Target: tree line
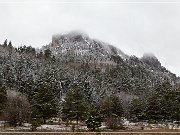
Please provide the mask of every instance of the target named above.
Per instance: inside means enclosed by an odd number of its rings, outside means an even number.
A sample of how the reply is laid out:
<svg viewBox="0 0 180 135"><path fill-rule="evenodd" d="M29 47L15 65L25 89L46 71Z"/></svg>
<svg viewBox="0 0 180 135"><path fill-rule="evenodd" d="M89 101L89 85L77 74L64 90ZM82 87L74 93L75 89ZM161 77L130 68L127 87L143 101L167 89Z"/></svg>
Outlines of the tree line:
<svg viewBox="0 0 180 135"><path fill-rule="evenodd" d="M10 126L21 126L24 122L28 122L32 124L32 130L36 130L37 127L43 124L46 124L47 120L54 118L60 118L68 124L72 123L72 121L76 121L77 127L79 123L86 123L87 127L95 131L95 129L101 126L103 119L112 118L112 117L120 119L123 114L123 110L121 101L119 97L115 95L112 95L108 97L101 103L97 106L92 105L85 97L81 87L77 84L74 84L67 92L65 98L61 101L58 100L56 95L54 91L48 82L42 82L37 86L37 90L35 93L31 102L29 102L26 96L21 93L13 92L8 91L5 86L1 85L0 88L0 96L1 102L0 107L1 115L1 119L6 121ZM113 122L108 126L115 126Z"/></svg>
<svg viewBox="0 0 180 135"><path fill-rule="evenodd" d="M0 89L0 98L1 102L0 106L1 118L7 121L10 125L15 126L20 125L24 122L28 122L32 124L32 129L35 130L39 126L46 123L47 120L53 118L57 117L70 124L72 121L76 121L76 125L80 123L86 123L87 127L94 130L102 125L102 122L105 122L107 127L114 129L118 128L118 126L122 128L121 117L125 116L124 111L122 105L122 101L117 95L113 94L104 98L100 103L95 106L88 101L85 97L83 90L79 84L75 84L68 89L66 95L62 101L59 101L53 89L48 82L42 82L37 86L37 90L33 97L32 101L30 103L27 99L22 93L8 93L6 86L1 84ZM159 84L154 88L152 92L148 97L146 102L144 102L139 98L133 99L130 104L129 109L128 119L134 122L137 122L147 120L150 122L154 123L170 121L179 121L180 115L180 90L178 89L174 90L169 82L167 80L161 84Z"/></svg>

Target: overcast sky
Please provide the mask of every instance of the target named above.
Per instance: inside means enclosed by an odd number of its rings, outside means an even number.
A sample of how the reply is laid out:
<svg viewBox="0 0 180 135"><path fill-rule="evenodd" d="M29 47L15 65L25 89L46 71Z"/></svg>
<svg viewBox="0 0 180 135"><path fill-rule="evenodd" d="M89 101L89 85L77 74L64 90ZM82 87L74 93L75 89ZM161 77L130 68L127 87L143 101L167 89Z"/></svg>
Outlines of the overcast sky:
<svg viewBox="0 0 180 135"><path fill-rule="evenodd" d="M143 53L150 52L154 54L161 62L163 66L164 66L174 73L180 76L180 1L176 0L156 0L152 1L148 0L120 0L65 0L0 0L0 44L6 39L12 40L13 45L17 46L24 45L31 45L35 47L40 47L49 43L53 34L62 33L73 30L81 30L87 33L91 37L107 42L117 47L129 55L135 55L142 58Z"/></svg>

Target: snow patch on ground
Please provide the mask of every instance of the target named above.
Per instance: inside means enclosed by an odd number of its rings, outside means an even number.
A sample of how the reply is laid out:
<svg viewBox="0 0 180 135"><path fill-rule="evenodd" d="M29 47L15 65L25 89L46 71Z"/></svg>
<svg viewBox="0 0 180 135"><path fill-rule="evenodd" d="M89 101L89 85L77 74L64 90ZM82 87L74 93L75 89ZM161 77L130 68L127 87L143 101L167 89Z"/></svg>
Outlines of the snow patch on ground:
<svg viewBox="0 0 180 135"><path fill-rule="evenodd" d="M68 131L69 130L70 132L71 128L72 127L67 127L59 125L51 125L43 124L45 125L41 125L40 127L37 127L37 130L48 130L61 131Z"/></svg>

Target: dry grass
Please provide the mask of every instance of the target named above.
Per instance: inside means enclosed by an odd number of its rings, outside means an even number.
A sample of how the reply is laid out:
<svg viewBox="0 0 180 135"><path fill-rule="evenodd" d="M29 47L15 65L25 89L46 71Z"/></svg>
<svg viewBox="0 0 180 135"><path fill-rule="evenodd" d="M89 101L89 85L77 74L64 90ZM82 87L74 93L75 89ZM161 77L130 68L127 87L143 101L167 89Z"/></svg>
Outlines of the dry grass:
<svg viewBox="0 0 180 135"><path fill-rule="evenodd" d="M2 134L3 135L180 135L180 130L155 130L153 131L134 131L130 132L126 131L122 132L0 132L0 135Z"/></svg>

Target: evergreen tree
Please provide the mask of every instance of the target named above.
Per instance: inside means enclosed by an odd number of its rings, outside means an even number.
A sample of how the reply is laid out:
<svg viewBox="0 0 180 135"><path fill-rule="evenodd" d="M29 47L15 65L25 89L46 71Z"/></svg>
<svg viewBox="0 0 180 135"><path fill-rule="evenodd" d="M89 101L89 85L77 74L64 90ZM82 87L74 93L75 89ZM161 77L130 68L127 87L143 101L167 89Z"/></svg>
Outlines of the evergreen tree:
<svg viewBox="0 0 180 135"><path fill-rule="evenodd" d="M151 95L148 99L147 103L146 112L145 111L147 119L150 121L155 121L156 122L162 120L161 112L159 107L161 107L160 102L159 104L159 99L156 97L159 95L156 94L152 94L154 95Z"/></svg>
<svg viewBox="0 0 180 135"><path fill-rule="evenodd" d="M6 39L3 44L3 47L7 47L7 41L8 43L7 39Z"/></svg>
<svg viewBox="0 0 180 135"><path fill-rule="evenodd" d="M45 59L51 58L51 56L52 54L50 49L46 49L45 51L44 49L44 55Z"/></svg>
<svg viewBox="0 0 180 135"><path fill-rule="evenodd" d="M176 89L170 93L171 97L171 100L169 102L170 106L169 104L169 109L171 109L171 114L170 112L171 120L174 121L178 121L179 123L180 119L180 88L178 88Z"/></svg>
<svg viewBox="0 0 180 135"><path fill-rule="evenodd" d="M107 96L103 101L101 107L101 112L104 118L111 117L113 114L112 107L112 103L110 97L111 96Z"/></svg>
<svg viewBox="0 0 180 135"><path fill-rule="evenodd" d="M130 93L131 93L133 89L133 85L135 83L131 80L133 79L131 79L127 76L126 76L122 78L122 85L120 89L125 92Z"/></svg>
<svg viewBox="0 0 180 135"><path fill-rule="evenodd" d="M112 111L116 116L121 117L123 114L123 110L122 103L121 99L117 96L116 95L112 95L111 99L112 101Z"/></svg>
<svg viewBox="0 0 180 135"><path fill-rule="evenodd" d="M167 80L166 80L161 84L159 84L155 85L154 89L149 97L147 102L146 113L146 117L150 120L156 121L154 122L161 121L170 120L171 112L171 111L170 107L172 103L171 100L172 97L170 93L172 92L172 87L169 81Z"/></svg>
<svg viewBox="0 0 180 135"><path fill-rule="evenodd" d="M105 123L108 128L115 130L121 128L119 129L123 128L121 121L121 117L123 114L122 102L121 101L119 97L115 95L111 95L111 96L106 97L102 105L101 112L102 112Z"/></svg>
<svg viewBox="0 0 180 135"><path fill-rule="evenodd" d="M102 126L102 118L99 112L96 110L97 111L92 111L89 116L87 120L86 121L87 128L88 128L94 131L98 128Z"/></svg>
<svg viewBox="0 0 180 135"><path fill-rule="evenodd" d="M9 52L9 56L13 55L12 54L12 51L13 47L11 41L9 41L8 46L7 45Z"/></svg>
<svg viewBox="0 0 180 135"><path fill-rule="evenodd" d="M37 58L42 59L44 54L43 53L41 50L38 54L37 52Z"/></svg>
<svg viewBox="0 0 180 135"><path fill-rule="evenodd" d="M76 120L77 123L77 125L79 120L85 120L87 116L88 108L87 103L85 101L84 96L82 92L82 88L80 86L76 85L75 85L69 89L67 93L63 103L62 114L64 119L69 120Z"/></svg>
<svg viewBox="0 0 180 135"><path fill-rule="evenodd" d="M11 41L9 41L8 46L9 49L12 49L13 47Z"/></svg>
<svg viewBox="0 0 180 135"><path fill-rule="evenodd" d="M140 99L134 99L131 101L130 108L130 119L134 121L138 121L143 120L144 116L144 104L142 100Z"/></svg>
<svg viewBox="0 0 180 135"><path fill-rule="evenodd" d="M47 82L41 82L37 87L37 93L34 95L32 103L32 119L42 119L44 124L45 122L46 124L46 120L52 117L55 117L57 115L58 111L58 104L55 94L53 93L53 89L51 87Z"/></svg>
<svg viewBox="0 0 180 135"><path fill-rule="evenodd" d="M111 96L106 97L103 102L102 104L101 111L104 117L108 117L115 116L120 117L124 114L123 113L122 103L119 97L115 95L111 95Z"/></svg>
<svg viewBox="0 0 180 135"><path fill-rule="evenodd" d="M0 113L2 113L2 110L5 108L7 100L7 91L5 86L1 85L0 86Z"/></svg>

